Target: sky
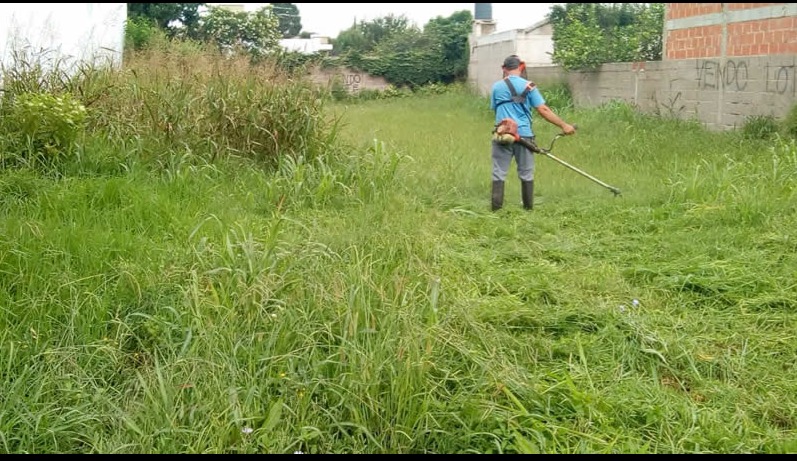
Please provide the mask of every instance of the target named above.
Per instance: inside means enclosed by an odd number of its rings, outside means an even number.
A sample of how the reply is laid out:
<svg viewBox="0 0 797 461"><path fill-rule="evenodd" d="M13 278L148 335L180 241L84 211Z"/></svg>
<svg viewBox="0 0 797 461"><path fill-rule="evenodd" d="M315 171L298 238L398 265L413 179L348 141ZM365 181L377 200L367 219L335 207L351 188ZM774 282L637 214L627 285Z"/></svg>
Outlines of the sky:
<svg viewBox="0 0 797 461"><path fill-rule="evenodd" d="M354 21L368 21L391 14L396 16L403 15L420 27L424 26L429 20L438 16L447 16L464 9L474 12L474 3L298 3L294 3L299 10L303 31L311 32L335 38L342 31L351 27ZM555 3L543 3L539 4L527 3L492 3L492 15L498 31L524 28L543 20ZM245 8L250 11L267 4L259 3L247 3Z"/></svg>

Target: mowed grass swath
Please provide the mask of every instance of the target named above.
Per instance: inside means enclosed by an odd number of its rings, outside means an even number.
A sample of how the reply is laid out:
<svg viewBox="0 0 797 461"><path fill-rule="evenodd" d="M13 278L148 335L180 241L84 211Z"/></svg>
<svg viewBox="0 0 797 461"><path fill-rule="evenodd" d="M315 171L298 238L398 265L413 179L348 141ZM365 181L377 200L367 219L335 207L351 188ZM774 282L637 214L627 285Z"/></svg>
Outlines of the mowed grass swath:
<svg viewBox="0 0 797 461"><path fill-rule="evenodd" d="M602 453L795 452L797 405L794 362L797 297L796 205L797 145L789 139L749 140L732 133L709 133L693 123L640 115L621 103L585 111L554 105L580 127L578 134L558 141L553 153L624 191L621 198L547 158L537 157L537 199L534 212L522 211L518 181L508 181L505 210L489 212L489 136L493 120L485 100L457 87L394 99L336 102L287 75L214 57L202 49L167 48L134 55L120 73L87 69L74 76L48 79L21 61L8 89L71 95L87 107L85 127L57 158L41 157L41 146L2 131L0 264L0 448L3 452L202 453ZM543 145L556 134L554 127L539 121L535 128ZM2 123L11 125L12 100L5 99Z"/></svg>

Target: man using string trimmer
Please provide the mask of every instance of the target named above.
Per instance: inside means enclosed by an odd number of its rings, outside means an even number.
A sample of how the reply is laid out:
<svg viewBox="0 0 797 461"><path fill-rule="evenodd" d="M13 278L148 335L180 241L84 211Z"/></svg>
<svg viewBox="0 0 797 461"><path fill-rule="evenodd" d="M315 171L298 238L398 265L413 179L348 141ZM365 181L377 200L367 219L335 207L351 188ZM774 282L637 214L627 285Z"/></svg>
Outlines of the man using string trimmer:
<svg viewBox="0 0 797 461"><path fill-rule="evenodd" d="M500 144L507 145L514 143L519 144L536 154L542 154L601 185L611 191L616 196L622 195L620 190L616 187L610 185L602 181L572 165L558 158L551 153L554 142L560 137L565 135L562 133L556 135L548 148L544 148L526 139L520 137L517 133L517 124L511 119L507 118L502 120L495 128L493 132L493 139ZM572 126L576 129L576 124Z"/></svg>
<svg viewBox="0 0 797 461"><path fill-rule="evenodd" d="M525 72L525 63L516 55L511 55L505 59L502 67L504 78L493 84L491 94L491 107L495 112L496 129L492 142L492 195L491 206L493 211L501 209L503 205L505 181L513 158L515 158L519 178L521 182L521 196L524 209L529 210L533 209L534 161L534 151L528 148L535 145L532 128L532 107L548 122L559 127L565 135L575 134L575 128L561 119L547 106L543 97L534 83L520 76ZM510 141L505 135L509 135L514 139Z"/></svg>

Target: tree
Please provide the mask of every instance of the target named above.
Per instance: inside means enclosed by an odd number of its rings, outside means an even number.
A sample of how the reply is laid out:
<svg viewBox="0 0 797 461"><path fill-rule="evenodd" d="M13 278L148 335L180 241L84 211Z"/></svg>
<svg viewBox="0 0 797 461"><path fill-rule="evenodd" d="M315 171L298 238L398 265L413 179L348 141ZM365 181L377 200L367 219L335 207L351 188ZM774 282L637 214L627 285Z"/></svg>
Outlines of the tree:
<svg viewBox="0 0 797 461"><path fill-rule="evenodd" d="M274 13L277 17L279 21L278 27L283 38L289 38L296 37L300 32L302 28L301 19L298 8L294 3L272 3L271 5Z"/></svg>
<svg viewBox="0 0 797 461"><path fill-rule="evenodd" d="M442 48L440 42L433 37L420 31L416 28L410 28L406 30L395 33L378 45L374 54L378 59L366 61L369 73L382 76L388 81L396 85L414 87L443 80L441 74L447 71Z"/></svg>
<svg viewBox="0 0 797 461"><path fill-rule="evenodd" d="M173 23L177 22L183 27L190 30L196 27L199 21L199 8L205 5L205 3L127 3L127 10L129 19L145 18L154 22L162 29L174 32Z"/></svg>
<svg viewBox="0 0 797 461"><path fill-rule="evenodd" d="M449 70L448 75L443 76L443 81L447 83L466 76L469 63L469 50L468 37L472 29L473 15L469 10L461 10L446 18L439 16L429 21L424 28L424 33L429 36L440 45L443 55L443 61Z"/></svg>
<svg viewBox="0 0 797 461"><path fill-rule="evenodd" d="M375 47L380 43L395 34L403 32L410 28L410 24L409 20L406 16L390 14L361 24L362 32L371 49Z"/></svg>
<svg viewBox="0 0 797 461"><path fill-rule="evenodd" d="M397 16L390 14L389 15L365 22L355 23L349 28L339 33L334 42L336 54L353 54L358 55L371 52L381 43L387 40L393 35L404 32L410 29L410 23L408 18L403 15Z"/></svg>
<svg viewBox="0 0 797 461"><path fill-rule="evenodd" d="M662 33L664 25L664 3L613 3L609 4L591 3L567 3L566 6L556 5L552 7L548 16L553 24L553 34L554 50L552 57L553 62L567 69L593 69L604 63L612 62L647 61L661 60L662 46Z"/></svg>
<svg viewBox="0 0 797 461"><path fill-rule="evenodd" d="M255 57L260 57L271 51L277 50L280 36L277 17L273 14L271 6L265 6L252 13L231 11L220 7L210 7L207 14L201 19L200 30L200 35L202 39L216 43L222 51L229 51L239 48L251 53Z"/></svg>
<svg viewBox="0 0 797 461"><path fill-rule="evenodd" d="M125 49L137 50L141 50L151 46L153 42L162 38L167 40L167 35L165 31L155 24L155 22L143 16L138 16L127 19L125 26Z"/></svg>
<svg viewBox="0 0 797 461"><path fill-rule="evenodd" d="M369 50L367 41L360 27L356 25L340 32L333 42L333 48L334 54L341 54L341 55L353 52L362 53Z"/></svg>
<svg viewBox="0 0 797 461"><path fill-rule="evenodd" d="M463 10L446 17L437 17L429 21L422 30L410 24L405 16L388 16L354 26L338 35L336 45L343 49L346 64L374 75L384 76L391 84L414 87L430 83L451 83L466 76L469 59L468 37L471 31L473 17L469 10Z"/></svg>

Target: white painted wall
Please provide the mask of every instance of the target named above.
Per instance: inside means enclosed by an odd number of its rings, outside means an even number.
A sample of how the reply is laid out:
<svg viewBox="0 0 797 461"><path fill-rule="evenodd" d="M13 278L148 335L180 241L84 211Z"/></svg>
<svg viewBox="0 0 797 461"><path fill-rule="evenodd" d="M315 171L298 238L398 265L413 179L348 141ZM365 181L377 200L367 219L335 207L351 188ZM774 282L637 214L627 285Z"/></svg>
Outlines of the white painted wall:
<svg viewBox="0 0 797 461"><path fill-rule="evenodd" d="M553 65L552 61L553 45L552 36L540 35L520 35L517 39L517 54L523 58L526 63L527 67L540 67Z"/></svg>
<svg viewBox="0 0 797 461"><path fill-rule="evenodd" d="M288 39L283 39L279 40L279 44L287 51L291 51L306 54L313 54L322 51L330 51L333 49L333 45L329 44L327 37L314 37L307 39L294 38Z"/></svg>
<svg viewBox="0 0 797 461"><path fill-rule="evenodd" d="M508 31L477 38L478 42L471 46L470 60L468 71L468 80L470 84L477 88L481 94L488 94L494 82L501 79L503 75L501 67L505 58L510 55L516 53L515 31ZM485 45L483 41L489 42ZM500 39L496 40L497 35Z"/></svg>
<svg viewBox="0 0 797 461"><path fill-rule="evenodd" d="M536 28L507 30L477 37L471 35L470 40L471 51L468 72L468 80L481 94L488 94L493 83L497 80L502 78L501 66L505 57L511 54L517 54L525 61L528 68L553 67L551 54L553 50L552 28L547 26Z"/></svg>
<svg viewBox="0 0 797 461"><path fill-rule="evenodd" d="M26 55L40 56L43 63L51 62L56 56L74 65L77 60L99 64L121 64L124 41L124 27L127 17L127 3L121 3L0 3L0 61L5 66L13 65L13 52L26 51Z"/></svg>

